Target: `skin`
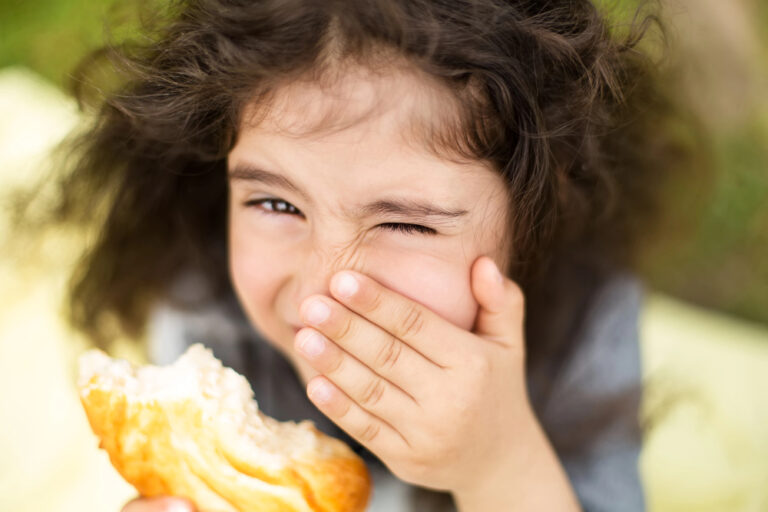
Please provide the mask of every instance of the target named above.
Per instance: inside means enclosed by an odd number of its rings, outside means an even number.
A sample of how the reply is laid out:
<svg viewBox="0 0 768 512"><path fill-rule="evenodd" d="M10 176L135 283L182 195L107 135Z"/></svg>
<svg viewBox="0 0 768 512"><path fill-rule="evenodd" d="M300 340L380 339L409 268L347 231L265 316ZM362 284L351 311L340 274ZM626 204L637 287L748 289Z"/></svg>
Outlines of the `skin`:
<svg viewBox="0 0 768 512"><path fill-rule="evenodd" d="M292 362L315 406L379 457L402 481L452 492L461 511L514 510L580 510L569 483L530 406L525 385L523 325L524 299L519 286L498 272L505 267L506 188L499 175L481 162L454 163L421 148L410 129L417 119L438 119L451 97L417 76L394 72L373 77L358 69L331 90L304 81L282 88L265 116L246 108L237 141L228 158L230 181L230 271L235 290L252 324ZM440 208L463 214L447 218L382 211L363 216L361 206L383 200L426 201ZM311 130L331 111L337 129L318 132ZM402 224L427 228L430 232L403 232Z"/></svg>
<svg viewBox="0 0 768 512"><path fill-rule="evenodd" d="M306 382L318 372L293 350L295 330L305 324L300 315L300 304L311 295L329 295L330 276L342 269L353 269L370 276L386 286L432 310L460 328L471 329L478 308L470 290L468 269L475 258L486 253L503 264L500 236L504 231L505 189L501 177L478 162L461 166L444 161L402 140L409 137L404 129L410 113L430 93L405 78L372 82L365 76L344 80L344 91L323 91L310 85L293 85L276 98L269 116L255 125L247 110L237 143L229 154L230 186L230 252L231 276L238 295L252 323L288 357ZM355 210L376 200L426 200L443 209L467 211L455 219L425 219L412 215L382 214L364 218ZM306 194L251 179L240 170L252 167L286 177ZM305 135L328 112L342 111L341 125L356 123L340 132ZM423 226L435 230L438 234L404 233L381 225L397 223ZM384 90L394 91L393 98L410 98L402 101L378 104ZM289 204L301 213L282 213L273 211ZM354 122L375 108L379 110L362 122ZM248 203L275 197L283 202ZM306 114L315 109L314 119Z"/></svg>
<svg viewBox="0 0 768 512"><path fill-rule="evenodd" d="M127 504L123 508L121 512L195 512L193 504L186 500L173 497L157 497L155 498L138 498L133 500Z"/></svg>

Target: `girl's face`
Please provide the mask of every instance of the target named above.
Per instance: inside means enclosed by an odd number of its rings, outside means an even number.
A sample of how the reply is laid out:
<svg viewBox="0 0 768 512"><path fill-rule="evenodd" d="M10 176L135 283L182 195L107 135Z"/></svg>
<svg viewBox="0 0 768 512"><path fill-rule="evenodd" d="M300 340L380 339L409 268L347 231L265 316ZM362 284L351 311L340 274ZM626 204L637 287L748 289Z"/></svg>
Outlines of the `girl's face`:
<svg viewBox="0 0 768 512"><path fill-rule="evenodd" d="M303 299L313 294L330 295L328 288L331 276L341 269L354 269L430 309L448 321L470 331L478 308L470 289L470 266L477 257L488 254L503 268L505 264L506 193L502 178L481 163L459 164L440 159L414 143L408 133L415 115L429 120L430 109L445 108L445 96L404 74L373 78L360 74L348 75L341 86L327 92L306 82L284 87L272 101L270 111L256 121L247 107L236 143L228 158L230 194L229 215L230 270L234 287L248 317L261 334L286 355L305 381L316 373L293 352L294 334L302 327L298 311ZM300 134L321 122L327 112L343 112L343 128L314 135ZM378 110L361 120L359 114L367 112L375 104Z"/></svg>

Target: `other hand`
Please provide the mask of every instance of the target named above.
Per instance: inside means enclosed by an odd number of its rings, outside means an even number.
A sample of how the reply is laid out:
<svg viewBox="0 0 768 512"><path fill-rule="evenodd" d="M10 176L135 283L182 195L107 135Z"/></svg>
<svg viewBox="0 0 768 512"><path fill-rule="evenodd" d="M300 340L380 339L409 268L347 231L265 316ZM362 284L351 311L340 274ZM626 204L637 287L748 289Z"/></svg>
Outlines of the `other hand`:
<svg viewBox="0 0 768 512"><path fill-rule="evenodd" d="M195 508L187 499L172 497L161 497L145 498L137 498L131 501L124 506L121 512L196 512Z"/></svg>

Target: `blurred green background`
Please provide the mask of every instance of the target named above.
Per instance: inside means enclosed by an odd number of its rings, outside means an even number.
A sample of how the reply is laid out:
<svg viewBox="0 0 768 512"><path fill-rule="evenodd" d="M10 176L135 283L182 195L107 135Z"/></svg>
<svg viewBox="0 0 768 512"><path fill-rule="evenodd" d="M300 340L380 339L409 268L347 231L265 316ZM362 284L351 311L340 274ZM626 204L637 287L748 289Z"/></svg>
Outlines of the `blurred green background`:
<svg viewBox="0 0 768 512"><path fill-rule="evenodd" d="M713 163L716 171L710 193L697 209L686 211L687 219L670 222L663 240L644 260L645 276L655 289L700 305L751 320L768 324L768 2L761 0L667 0L665 10L677 52L676 57L685 73L680 93L700 115L711 135ZM106 20L116 14L110 7L137 3L103 0L0 0L0 67L23 64L61 87L65 86L69 72L84 53L104 40ZM633 11L638 0L599 0L602 5L620 19ZM690 192L681 189L680 198ZM684 224L688 228L681 232L678 227ZM690 184L693 190L701 184Z"/></svg>
<svg viewBox="0 0 768 512"><path fill-rule="evenodd" d="M708 311L713 309L768 326L768 0L663 0L674 50L670 64L680 77L674 83L680 97L700 117L709 135L708 157L714 169L710 179L686 183L678 190L669 190L672 208L660 236L648 237L642 269L654 292L649 295L640 326L645 392L643 417L655 426L645 439L641 467L651 512L754 512L768 510L768 387L768 329ZM45 243L55 272L36 281L0 263L0 349L0 419L0 472L0 509L20 512L117 510L136 492L115 473L93 437L72 388L74 361L82 346L57 313L69 267L62 263L62 254L76 253L83 243L76 238L61 246L57 237ZM63 90L78 59L105 40L107 20L133 19L134 6L156 0L0 0L0 73L8 66L26 67ZM62 136L77 119L70 102L34 76L6 73L0 108L0 191L27 180L39 168L42 149ZM638 0L597 0L621 24L631 15ZM133 344L125 343L121 357L142 361ZM130 33L130 20L117 36ZM0 238L7 224L0 214Z"/></svg>

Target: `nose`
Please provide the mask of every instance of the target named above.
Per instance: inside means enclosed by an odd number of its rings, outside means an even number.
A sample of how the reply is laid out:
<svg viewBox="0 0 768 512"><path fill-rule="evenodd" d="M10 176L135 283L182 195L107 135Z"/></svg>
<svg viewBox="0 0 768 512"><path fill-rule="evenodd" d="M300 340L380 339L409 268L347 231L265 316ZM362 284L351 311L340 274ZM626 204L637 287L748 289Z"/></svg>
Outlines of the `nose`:
<svg viewBox="0 0 768 512"><path fill-rule="evenodd" d="M294 275L295 282L293 298L296 309L306 297L315 294L330 295L329 284L332 276L337 272L344 269L353 269L357 267L357 249L349 246L332 248L325 247L321 248L315 248L308 250L305 256L299 259L298 266Z"/></svg>

